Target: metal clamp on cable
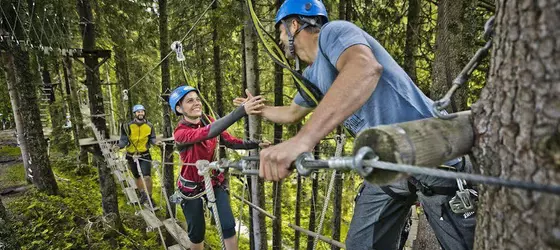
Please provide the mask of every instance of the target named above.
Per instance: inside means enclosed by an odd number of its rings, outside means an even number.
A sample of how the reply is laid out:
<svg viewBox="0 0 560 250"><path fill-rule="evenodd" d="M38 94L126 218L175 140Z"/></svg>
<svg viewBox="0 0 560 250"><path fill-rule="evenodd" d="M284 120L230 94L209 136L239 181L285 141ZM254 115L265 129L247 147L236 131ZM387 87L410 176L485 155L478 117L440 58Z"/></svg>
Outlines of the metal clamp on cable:
<svg viewBox="0 0 560 250"><path fill-rule="evenodd" d="M366 160L373 161L377 161L379 158L370 147L361 147L355 155L353 159L352 166L353 169L365 179L369 176L374 173L374 168L370 166L366 166L365 163Z"/></svg>
<svg viewBox="0 0 560 250"><path fill-rule="evenodd" d="M314 160L314 155L309 152L304 152L297 157L294 163L295 167L300 175L305 176L309 176L313 171L312 169L308 168L304 165L306 160L307 161L310 160Z"/></svg>
<svg viewBox="0 0 560 250"><path fill-rule="evenodd" d="M128 99L128 89L127 91L126 89L122 91L123 95L122 97L123 101L127 101Z"/></svg>

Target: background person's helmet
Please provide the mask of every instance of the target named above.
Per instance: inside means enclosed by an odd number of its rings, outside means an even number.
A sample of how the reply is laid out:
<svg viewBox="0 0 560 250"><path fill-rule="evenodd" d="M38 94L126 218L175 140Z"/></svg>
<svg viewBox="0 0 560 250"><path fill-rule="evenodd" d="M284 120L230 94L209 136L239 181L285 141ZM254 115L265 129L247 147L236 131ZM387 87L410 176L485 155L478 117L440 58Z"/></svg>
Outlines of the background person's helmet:
<svg viewBox="0 0 560 250"><path fill-rule="evenodd" d="M145 111L145 107L143 105L139 104L135 105L134 105L132 109L133 114L134 113L141 110Z"/></svg>
<svg viewBox="0 0 560 250"><path fill-rule="evenodd" d="M190 92L194 91L198 93L198 91L196 88L187 85L178 87L174 90L173 90L169 98L169 104L172 111L177 115L181 115L181 113L177 112L175 107L176 107L179 101L186 95Z"/></svg>
<svg viewBox="0 0 560 250"><path fill-rule="evenodd" d="M328 22L328 16L327 11L322 1L318 0L286 0L281 6L278 11L275 20L275 25L277 25L285 18L292 15L311 16L318 16L322 17L324 23Z"/></svg>

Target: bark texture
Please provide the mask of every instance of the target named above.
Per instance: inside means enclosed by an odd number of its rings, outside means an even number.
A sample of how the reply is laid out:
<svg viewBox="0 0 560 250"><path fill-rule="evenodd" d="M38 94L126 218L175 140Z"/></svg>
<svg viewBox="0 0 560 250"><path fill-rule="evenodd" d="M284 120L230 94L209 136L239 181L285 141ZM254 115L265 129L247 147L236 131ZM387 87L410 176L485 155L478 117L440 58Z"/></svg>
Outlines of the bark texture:
<svg viewBox="0 0 560 250"><path fill-rule="evenodd" d="M481 95L480 100L473 106L475 131L477 138L473 152L482 174L547 184L560 184L560 178L560 26L560 2L551 0L533 1L509 1L499 0L497 6L493 53L489 80ZM544 249L560 249L560 196L514 189L482 186L478 214L475 249Z"/></svg>

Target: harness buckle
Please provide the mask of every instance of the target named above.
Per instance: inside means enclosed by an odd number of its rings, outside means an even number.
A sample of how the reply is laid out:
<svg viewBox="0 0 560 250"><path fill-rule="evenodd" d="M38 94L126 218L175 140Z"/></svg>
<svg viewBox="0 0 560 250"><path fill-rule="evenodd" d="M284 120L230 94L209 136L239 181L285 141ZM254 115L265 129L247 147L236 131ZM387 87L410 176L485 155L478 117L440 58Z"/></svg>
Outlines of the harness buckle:
<svg viewBox="0 0 560 250"><path fill-rule="evenodd" d="M179 190L176 190L174 194L169 197L169 201L174 204L180 204L183 200L183 198L182 198Z"/></svg>

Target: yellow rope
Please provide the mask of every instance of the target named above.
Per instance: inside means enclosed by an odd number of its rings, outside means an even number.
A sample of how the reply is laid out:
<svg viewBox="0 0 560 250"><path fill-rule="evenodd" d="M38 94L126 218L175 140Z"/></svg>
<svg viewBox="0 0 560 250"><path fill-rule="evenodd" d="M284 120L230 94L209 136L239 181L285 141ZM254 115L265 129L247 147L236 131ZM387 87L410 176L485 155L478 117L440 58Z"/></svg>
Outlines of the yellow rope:
<svg viewBox="0 0 560 250"><path fill-rule="evenodd" d="M264 29L262 24L258 18L255 11L253 7L252 0L247 0L247 5L253 25L258 36L260 40L268 52L271 57L277 60L277 62L283 64L283 66L287 68L291 68L282 50L272 38L270 35L264 35L268 34ZM293 72L289 71L292 76L294 80L298 85L313 101L316 106L319 102L316 98L303 82Z"/></svg>

